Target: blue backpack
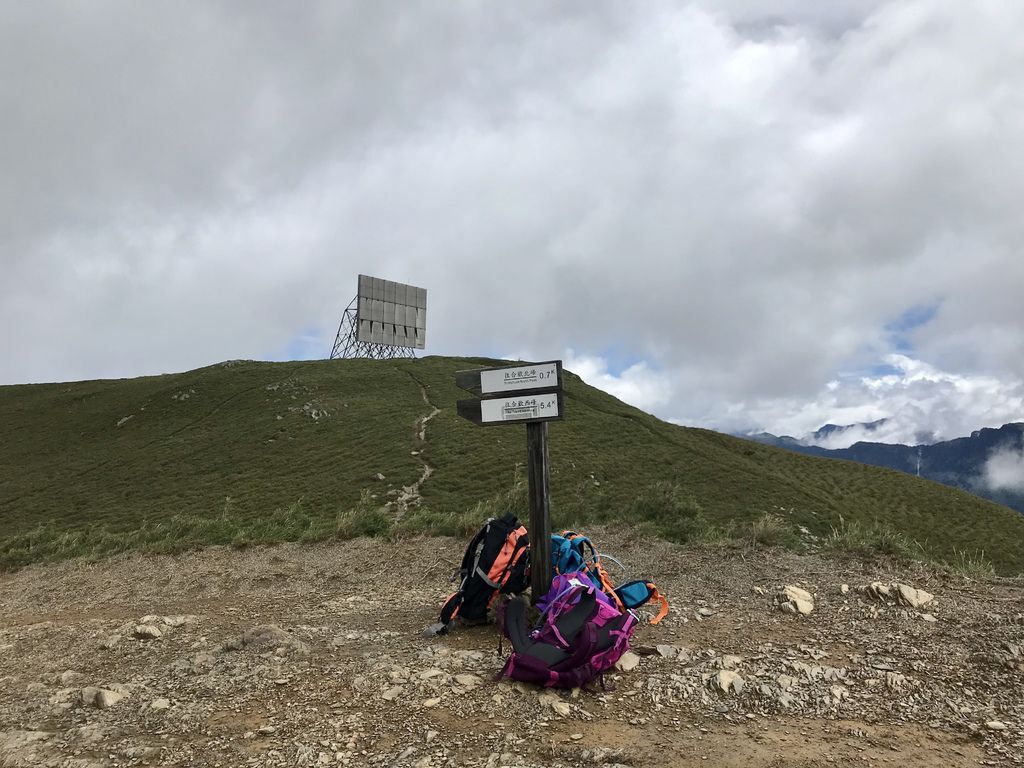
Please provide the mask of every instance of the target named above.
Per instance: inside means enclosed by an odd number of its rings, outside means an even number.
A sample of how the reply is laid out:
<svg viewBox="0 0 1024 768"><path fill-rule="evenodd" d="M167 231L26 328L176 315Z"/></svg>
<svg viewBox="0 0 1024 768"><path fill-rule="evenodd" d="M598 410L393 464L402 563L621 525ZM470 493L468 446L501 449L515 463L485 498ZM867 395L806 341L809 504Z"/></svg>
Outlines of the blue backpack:
<svg viewBox="0 0 1024 768"><path fill-rule="evenodd" d="M650 623L657 624L667 615L669 606L667 600L652 582L643 579L629 581L616 587L602 562L602 556L589 538L579 533L567 530L551 536L551 555L554 574L584 572L596 588L604 592L622 612L639 607L652 600L660 601L660 610ZM625 570L616 559L605 554L605 558Z"/></svg>

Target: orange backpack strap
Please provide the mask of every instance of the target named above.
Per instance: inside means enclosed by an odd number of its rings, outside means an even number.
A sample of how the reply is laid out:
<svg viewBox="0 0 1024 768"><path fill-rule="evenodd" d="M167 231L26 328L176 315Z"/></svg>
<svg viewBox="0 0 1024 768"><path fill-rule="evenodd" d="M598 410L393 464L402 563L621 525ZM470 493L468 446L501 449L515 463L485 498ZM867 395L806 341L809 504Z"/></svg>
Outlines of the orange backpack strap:
<svg viewBox="0 0 1024 768"><path fill-rule="evenodd" d="M650 622L653 626L657 624L668 614L669 609L669 605L666 597L660 593L655 585L650 582L646 582L651 594L651 600L656 600L660 602L660 608L657 614Z"/></svg>

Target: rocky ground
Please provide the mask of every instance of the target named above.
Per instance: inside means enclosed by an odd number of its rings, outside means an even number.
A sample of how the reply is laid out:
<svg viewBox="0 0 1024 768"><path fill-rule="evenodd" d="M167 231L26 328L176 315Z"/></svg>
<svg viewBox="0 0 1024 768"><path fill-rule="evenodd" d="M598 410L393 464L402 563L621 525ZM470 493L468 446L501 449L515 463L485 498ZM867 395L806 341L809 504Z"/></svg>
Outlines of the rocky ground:
<svg viewBox="0 0 1024 768"><path fill-rule="evenodd" d="M955 766L1024 765L1024 582L974 581L917 567L878 566L777 552L685 548L593 530L594 539L668 594L673 610L659 626L641 625L624 669L609 677L609 690L554 692L492 679L501 666L494 626L462 629L442 638L425 639L420 631L433 622L464 544L448 538L394 544L373 540L235 551L216 548L177 557L127 556L92 564L71 562L0 575L0 765L5 766L444 766Z"/></svg>

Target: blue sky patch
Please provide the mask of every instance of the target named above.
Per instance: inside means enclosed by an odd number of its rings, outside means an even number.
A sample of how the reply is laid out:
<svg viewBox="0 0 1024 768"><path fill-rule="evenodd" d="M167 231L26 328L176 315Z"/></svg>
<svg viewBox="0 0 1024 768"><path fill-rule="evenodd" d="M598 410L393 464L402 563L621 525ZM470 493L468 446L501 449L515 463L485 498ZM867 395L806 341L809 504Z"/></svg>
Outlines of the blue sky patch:
<svg viewBox="0 0 1024 768"><path fill-rule="evenodd" d="M912 333L926 325L936 316L941 303L937 301L932 303L913 306L905 311L893 321L887 324L885 328L892 346L892 350L904 354L912 354L915 349L911 337Z"/></svg>

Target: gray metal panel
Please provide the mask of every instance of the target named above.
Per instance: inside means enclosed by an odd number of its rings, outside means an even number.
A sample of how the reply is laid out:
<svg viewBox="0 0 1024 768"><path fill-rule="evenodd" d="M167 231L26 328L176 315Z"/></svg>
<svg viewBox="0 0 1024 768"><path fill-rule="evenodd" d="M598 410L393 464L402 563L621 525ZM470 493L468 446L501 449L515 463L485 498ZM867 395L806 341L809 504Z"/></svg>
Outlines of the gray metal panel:
<svg viewBox="0 0 1024 768"><path fill-rule="evenodd" d="M416 309L416 315L415 324L417 328L421 329L425 329L425 323L426 309Z"/></svg>
<svg viewBox="0 0 1024 768"><path fill-rule="evenodd" d="M407 297L408 285L401 283L396 283L396 295L395 300L396 304L403 305L407 304Z"/></svg>
<svg viewBox="0 0 1024 768"><path fill-rule="evenodd" d="M370 299L360 294L358 301L357 312L357 318L361 320L364 319L371 320Z"/></svg>
<svg viewBox="0 0 1024 768"><path fill-rule="evenodd" d="M376 300L383 301L384 299L384 285L385 281L379 278L372 278L373 283L372 290L372 298Z"/></svg>
<svg viewBox="0 0 1024 768"><path fill-rule="evenodd" d="M425 310L427 307L427 290L425 289L421 289L422 291L422 308Z"/></svg>
<svg viewBox="0 0 1024 768"><path fill-rule="evenodd" d="M424 289L415 287L411 287L411 294L409 304L415 307L422 307L423 299Z"/></svg>
<svg viewBox="0 0 1024 768"><path fill-rule="evenodd" d="M393 322L397 325L405 325L405 306L397 303L394 307L393 318Z"/></svg>
<svg viewBox="0 0 1024 768"><path fill-rule="evenodd" d="M371 343L383 343L383 324L379 322L372 322L371 327Z"/></svg>
<svg viewBox="0 0 1024 768"><path fill-rule="evenodd" d="M395 299L395 283L388 281L384 281L384 301L394 303Z"/></svg>
<svg viewBox="0 0 1024 768"><path fill-rule="evenodd" d="M358 277L358 296L361 298L372 298L372 294L373 278L369 276L360 274Z"/></svg>
<svg viewBox="0 0 1024 768"><path fill-rule="evenodd" d="M425 330L421 328L417 328L415 334L415 345L417 349L425 349Z"/></svg>
<svg viewBox="0 0 1024 768"><path fill-rule="evenodd" d="M358 329L357 340L361 342L371 342L371 320L360 320Z"/></svg>
<svg viewBox="0 0 1024 768"><path fill-rule="evenodd" d="M406 331L405 327L401 325L396 325L395 330L394 344L397 346L407 346Z"/></svg>
<svg viewBox="0 0 1024 768"><path fill-rule="evenodd" d="M417 324L416 322L417 310L412 306L406 306L404 309L404 319L403 323L408 327L415 328Z"/></svg>
<svg viewBox="0 0 1024 768"><path fill-rule="evenodd" d="M394 324L384 322L383 327L383 343L387 345L393 345L394 341Z"/></svg>

